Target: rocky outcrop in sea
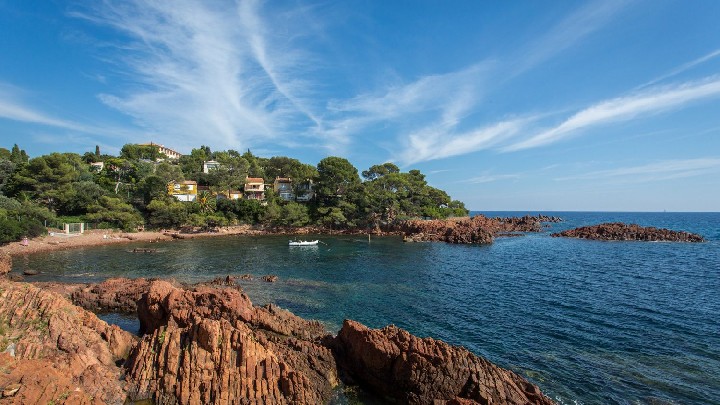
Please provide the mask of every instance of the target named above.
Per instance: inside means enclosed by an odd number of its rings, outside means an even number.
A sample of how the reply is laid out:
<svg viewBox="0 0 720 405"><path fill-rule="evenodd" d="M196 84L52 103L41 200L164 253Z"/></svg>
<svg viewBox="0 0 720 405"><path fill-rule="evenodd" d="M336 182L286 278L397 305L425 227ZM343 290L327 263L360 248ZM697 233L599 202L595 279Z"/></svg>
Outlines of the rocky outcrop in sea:
<svg viewBox="0 0 720 405"><path fill-rule="evenodd" d="M554 237L565 237L596 240L615 241L660 241L683 242L703 242L704 238L700 235L682 231L675 231L663 228L647 227L643 227L636 224L627 224L619 223L605 223L597 225L581 227L556 233L550 235Z"/></svg>
<svg viewBox="0 0 720 405"><path fill-rule="evenodd" d="M437 241L459 244L491 244L496 236L504 236L510 233L538 232L542 231L544 222L561 222L560 218L541 215L535 216L511 217L503 218L499 217L489 218L482 215L471 217L451 218L443 220L409 220L397 225L397 229L403 233L405 241L410 242Z"/></svg>
<svg viewBox="0 0 720 405"><path fill-rule="evenodd" d="M393 326L378 330L370 329L356 322L346 321L337 337L330 336L319 322L305 320L274 305L256 307L235 283L211 283L187 286L168 281L140 279L111 279L99 284L84 285L42 284L42 288L28 284L9 281L3 278L0 282L0 337L4 351L0 355L0 365L6 372L0 374L0 390L3 402L72 404L101 403L121 404L130 401L150 399L156 404L233 403L314 404L328 403L342 382L404 403L425 404L459 403L466 404L552 404L536 386L514 373L494 365L462 348L431 339L421 339ZM137 313L141 324L141 338L99 320L92 312L71 304L70 299L86 308Z"/></svg>
<svg viewBox="0 0 720 405"><path fill-rule="evenodd" d="M543 395L537 387L515 373L497 366L461 347L455 347L431 338L420 339L406 331L391 325L379 330L369 328L357 322L346 320L333 343L340 367L353 380L385 397L392 398L400 403L413 404L432 404L447 401L465 404L553 404L551 400Z"/></svg>

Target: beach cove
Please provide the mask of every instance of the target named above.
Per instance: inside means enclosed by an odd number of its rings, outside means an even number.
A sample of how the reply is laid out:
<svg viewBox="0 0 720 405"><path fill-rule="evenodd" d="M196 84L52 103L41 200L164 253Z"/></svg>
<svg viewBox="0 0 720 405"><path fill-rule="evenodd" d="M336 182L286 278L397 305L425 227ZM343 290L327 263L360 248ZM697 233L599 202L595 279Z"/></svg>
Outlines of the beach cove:
<svg viewBox="0 0 720 405"><path fill-rule="evenodd" d="M24 259L16 256L14 273L30 267L44 269L36 280L72 282L96 282L115 276L172 278L187 282L207 281L220 276L251 273L253 280L238 282L256 304L274 303L307 319L320 319L328 330L338 330L344 318L352 318L374 328L393 323L419 336L430 336L467 347L471 351L527 377L559 403L621 403L662 401L688 403L711 403L718 394L719 341L715 318L720 306L717 247L720 240L718 214L557 213L567 221L553 225L546 233L498 239L490 246L462 246L439 243L404 243L397 237L367 239L356 236L316 236L329 245L316 248L288 248L286 236L233 236L152 244L161 251L156 254L128 254L128 246L146 246L142 243L53 252ZM700 244L586 241L550 239L549 233L583 225L615 220L698 232L708 240ZM275 284L259 280L263 274L278 274Z"/></svg>

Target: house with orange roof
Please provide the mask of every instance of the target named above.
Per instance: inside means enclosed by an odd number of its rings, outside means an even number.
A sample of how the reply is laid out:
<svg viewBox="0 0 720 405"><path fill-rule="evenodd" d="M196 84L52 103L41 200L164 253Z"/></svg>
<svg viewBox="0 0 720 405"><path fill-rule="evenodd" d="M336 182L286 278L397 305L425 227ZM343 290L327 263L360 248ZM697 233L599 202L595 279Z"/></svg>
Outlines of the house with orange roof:
<svg viewBox="0 0 720 405"><path fill-rule="evenodd" d="M244 189L244 194L246 199L252 200L265 201L265 186L263 178L247 177L246 178Z"/></svg>

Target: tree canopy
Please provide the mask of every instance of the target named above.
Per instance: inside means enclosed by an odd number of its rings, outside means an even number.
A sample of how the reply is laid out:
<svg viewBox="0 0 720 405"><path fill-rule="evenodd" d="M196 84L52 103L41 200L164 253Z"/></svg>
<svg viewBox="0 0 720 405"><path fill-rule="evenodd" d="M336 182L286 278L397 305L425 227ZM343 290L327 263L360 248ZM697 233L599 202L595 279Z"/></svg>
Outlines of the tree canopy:
<svg viewBox="0 0 720 405"><path fill-rule="evenodd" d="M362 172L362 180L357 169L344 157L328 156L314 166L286 156L258 157L249 150L242 154L234 150L213 151L207 146L200 146L178 160L164 160L155 145L123 145L119 156L100 154L99 147L82 155L71 153L52 153L30 159L26 153L15 144L11 149L0 148L0 224L5 229L0 236L0 242L44 232L44 226L68 218L129 230L142 226L161 228L176 228L186 226L212 227L233 224L254 224L294 227L315 224L332 228L376 227L386 225L405 218L418 217L441 218L468 214L463 204L453 200L443 191L428 185L424 174L417 170L403 171L393 163L376 164ZM247 176L261 178L270 186L277 177L289 178L297 195L303 194L304 199L295 201L285 193L282 198L268 186L265 201L229 199L230 191L242 191ZM180 202L167 193L171 184L193 179L201 188L195 202ZM203 174L203 163L211 160L219 162L216 168ZM103 162L102 171L89 165L96 162Z"/></svg>

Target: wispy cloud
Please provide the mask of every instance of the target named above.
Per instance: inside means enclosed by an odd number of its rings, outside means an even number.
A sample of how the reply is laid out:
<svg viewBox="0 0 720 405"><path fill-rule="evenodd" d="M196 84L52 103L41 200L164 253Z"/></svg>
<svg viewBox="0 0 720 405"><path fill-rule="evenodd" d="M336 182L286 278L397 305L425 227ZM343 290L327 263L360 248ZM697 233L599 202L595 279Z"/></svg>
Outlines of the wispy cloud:
<svg viewBox="0 0 720 405"><path fill-rule="evenodd" d="M624 182L642 182L666 180L684 178L708 174L709 173L720 172L720 158L702 158L679 160L667 160L644 165L589 172L584 174L557 178L555 180L561 181L574 180L584 180L613 179L620 178Z"/></svg>
<svg viewBox="0 0 720 405"><path fill-rule="evenodd" d="M0 83L0 118L16 121L49 126L85 132L89 132L89 128L77 123L57 118L31 107L21 100L19 94L23 92L16 87Z"/></svg>
<svg viewBox="0 0 720 405"><path fill-rule="evenodd" d="M483 175L459 181L461 183L480 184L506 180L516 180L522 177L520 174L497 174L485 173Z"/></svg>
<svg viewBox="0 0 720 405"><path fill-rule="evenodd" d="M432 127L418 131L408 136L407 143L399 157L400 161L407 165L419 162L457 156L490 148L518 134L523 127L534 118L518 118L495 123L489 126L475 129L460 133L453 133L452 127Z"/></svg>
<svg viewBox="0 0 720 405"><path fill-rule="evenodd" d="M660 76L638 87L639 88L644 88L662 81L675 76L713 59L720 56L720 49L717 49L701 57L686 63L672 70L667 73Z"/></svg>
<svg viewBox="0 0 720 405"><path fill-rule="evenodd" d="M401 137L402 151L396 159L406 165L419 162L456 156L475 152L497 146L517 135L538 116L502 120L483 124L469 123L466 118L477 110L490 86L499 80L505 80L532 68L574 46L583 39L609 22L616 13L627 6L627 2L613 1L597 1L588 4L571 13L515 56L480 63L468 69L443 75L425 77L406 86L391 89L386 96L378 97L363 96L344 104L364 113L343 122L341 129L353 131L367 126L376 121L385 121L400 117L407 122L412 120L417 126L402 129L407 135ZM417 120L413 115L421 111L423 116ZM472 129L458 129L462 127L469 127Z"/></svg>
<svg viewBox="0 0 720 405"><path fill-rule="evenodd" d="M626 121L642 116L660 113L669 109L678 108L695 101L720 95L720 80L716 77L705 81L684 83L678 86L668 87L668 86L653 88L646 91L598 103L577 113L557 126L526 139L503 148L504 151L515 151L543 146L568 138L587 128L615 122Z"/></svg>
<svg viewBox="0 0 720 405"><path fill-rule="evenodd" d="M87 123L64 119L31 106L31 102L25 99L35 99L28 92L15 86L0 83L0 119L4 119L38 125L45 128L38 131L31 131L37 134L35 140L42 143L73 144L87 145L98 144L106 146L110 149L116 148L120 145L109 145L99 139L109 136L126 140L138 138L139 133L132 129L93 123ZM51 132L46 128L55 128L56 132Z"/></svg>
<svg viewBox="0 0 720 405"><path fill-rule="evenodd" d="M574 46L591 34L606 25L619 12L628 6L632 2L616 0L589 1L588 3L568 15L544 34L539 35L537 39L529 41L529 45L518 55L511 71L514 75L526 71Z"/></svg>
<svg viewBox="0 0 720 405"><path fill-rule="evenodd" d="M250 142L258 144L285 134L291 126L297 133L314 134L321 123L301 96L308 85L292 77L301 77L308 67L298 50L277 30L269 30L258 1L236 2L235 12L228 12L226 2L219 8L216 3L189 1L160 2L148 0L134 0L120 3L105 2L82 11L72 12L73 16L111 27L127 36L128 41L119 45L123 50L108 56L125 72L129 84L123 94L103 94L99 98L107 104L133 117L140 126L157 132L159 137L174 144L196 145L198 140L221 147L244 147Z"/></svg>

